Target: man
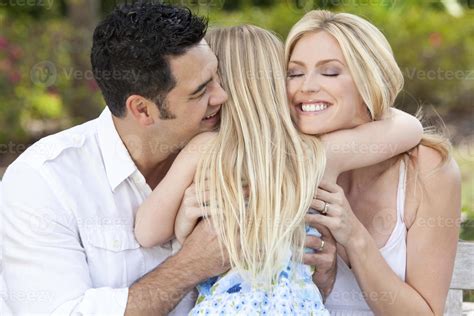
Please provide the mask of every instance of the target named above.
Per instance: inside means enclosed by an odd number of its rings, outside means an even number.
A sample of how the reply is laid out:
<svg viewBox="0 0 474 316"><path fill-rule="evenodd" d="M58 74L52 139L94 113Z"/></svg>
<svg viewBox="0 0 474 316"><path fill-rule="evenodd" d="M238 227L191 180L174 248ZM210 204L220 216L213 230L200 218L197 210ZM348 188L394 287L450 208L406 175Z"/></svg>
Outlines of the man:
<svg viewBox="0 0 474 316"><path fill-rule="evenodd" d="M216 234L204 223L200 223L178 252L175 243L151 248L141 248L135 239L133 232L135 211L165 175L180 149L197 134L217 128L220 108L227 98L218 81L216 58L204 40L207 23L186 9L158 4L137 3L118 7L98 25L94 33L91 61L94 73L107 105L99 118L42 140L31 147L8 168L4 178L4 277L8 288L7 303L15 314L51 314L142 315L186 314L194 304L193 288L200 282L229 269L227 259L221 258ZM183 200L182 208L197 208L194 187L189 187Z"/></svg>

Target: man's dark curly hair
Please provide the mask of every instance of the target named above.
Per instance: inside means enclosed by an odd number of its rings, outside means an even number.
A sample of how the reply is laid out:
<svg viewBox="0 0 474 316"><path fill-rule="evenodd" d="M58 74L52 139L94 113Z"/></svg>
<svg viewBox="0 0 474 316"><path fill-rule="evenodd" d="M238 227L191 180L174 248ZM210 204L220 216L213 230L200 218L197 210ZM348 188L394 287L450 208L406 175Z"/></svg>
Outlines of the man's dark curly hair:
<svg viewBox="0 0 474 316"><path fill-rule="evenodd" d="M92 69L96 80L110 111L117 117L123 117L126 111L125 107L126 99L133 94L138 94L158 104L162 118L172 118L163 103L167 93L175 87L176 81L172 74L169 62L169 57L181 56L190 48L198 44L204 38L207 28L207 19L195 15L187 8L148 2L136 2L138 3L120 5L99 24L94 31L91 58Z"/></svg>

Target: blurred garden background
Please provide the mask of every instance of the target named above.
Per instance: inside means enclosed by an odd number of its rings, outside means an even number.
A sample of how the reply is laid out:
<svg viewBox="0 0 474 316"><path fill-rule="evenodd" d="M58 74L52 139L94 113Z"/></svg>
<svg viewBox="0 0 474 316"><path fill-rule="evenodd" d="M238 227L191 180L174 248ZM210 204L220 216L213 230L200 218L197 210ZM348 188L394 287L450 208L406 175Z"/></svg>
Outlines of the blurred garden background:
<svg viewBox="0 0 474 316"><path fill-rule="evenodd" d="M397 60L404 74L406 82L404 91L397 100L397 106L412 113L422 104L428 117L436 118L435 110L446 123L446 130L454 145L454 154L462 170L463 180L463 199L462 206L463 218L461 238L474 241L474 0L232 0L184 0L163 2L186 5L202 15L209 16L211 26L231 25L249 23L273 30L284 39L292 25L308 10L320 8L357 14L371 21L384 33L391 43ZM33 142L44 136L96 117L104 105L90 68L89 56L93 29L98 21L118 3L114 0L0 0L0 178L4 169Z"/></svg>

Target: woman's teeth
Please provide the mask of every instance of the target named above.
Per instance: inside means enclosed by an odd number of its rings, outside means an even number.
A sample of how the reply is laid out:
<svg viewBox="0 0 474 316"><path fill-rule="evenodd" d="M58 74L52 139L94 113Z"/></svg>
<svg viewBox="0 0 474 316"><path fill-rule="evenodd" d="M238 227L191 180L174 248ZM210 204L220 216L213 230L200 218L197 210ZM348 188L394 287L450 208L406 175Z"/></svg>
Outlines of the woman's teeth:
<svg viewBox="0 0 474 316"><path fill-rule="evenodd" d="M303 110L303 112L316 112L321 111L327 108L328 106L327 104L323 103L314 103L310 104L302 104L301 106L301 110Z"/></svg>
<svg viewBox="0 0 474 316"><path fill-rule="evenodd" d="M328 106L327 104L323 103L315 103L313 104L302 104L301 107L302 111L305 112L316 112L321 111L327 108Z"/></svg>

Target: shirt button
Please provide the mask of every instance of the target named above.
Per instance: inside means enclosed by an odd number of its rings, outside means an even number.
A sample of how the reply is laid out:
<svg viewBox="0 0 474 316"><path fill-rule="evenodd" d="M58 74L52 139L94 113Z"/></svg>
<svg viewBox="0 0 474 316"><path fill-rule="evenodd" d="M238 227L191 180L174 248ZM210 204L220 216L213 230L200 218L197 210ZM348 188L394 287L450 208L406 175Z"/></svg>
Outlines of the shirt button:
<svg viewBox="0 0 474 316"><path fill-rule="evenodd" d="M119 250L120 248L120 240L116 239L114 240L112 245L115 250Z"/></svg>

